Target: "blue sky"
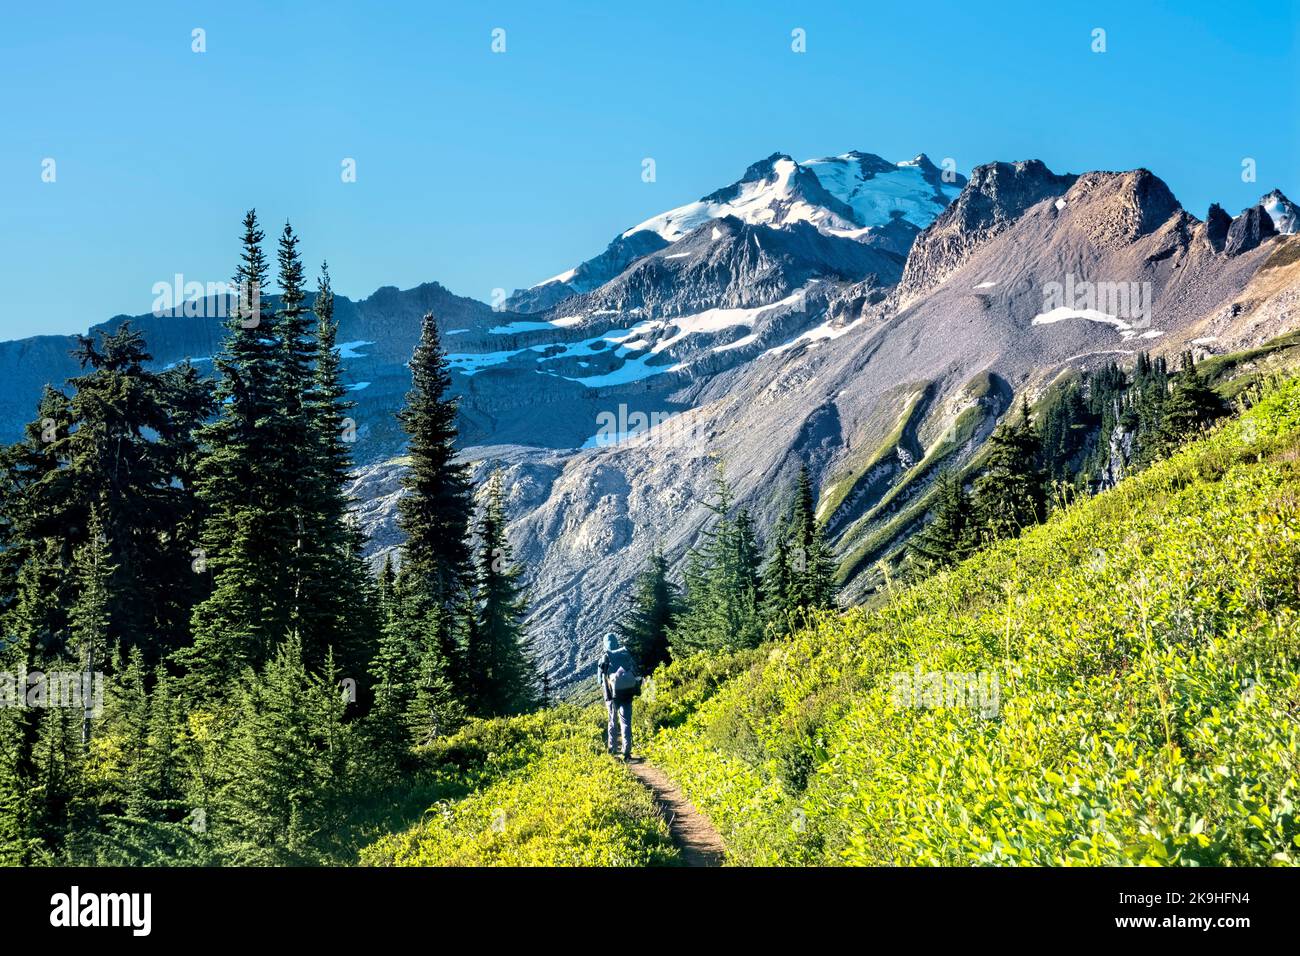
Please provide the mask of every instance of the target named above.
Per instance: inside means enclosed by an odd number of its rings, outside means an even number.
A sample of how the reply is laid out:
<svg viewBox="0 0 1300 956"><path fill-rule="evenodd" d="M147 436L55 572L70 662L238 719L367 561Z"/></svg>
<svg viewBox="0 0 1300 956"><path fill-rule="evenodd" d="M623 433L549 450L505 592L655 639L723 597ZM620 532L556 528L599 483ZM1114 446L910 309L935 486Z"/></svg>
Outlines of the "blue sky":
<svg viewBox="0 0 1300 956"><path fill-rule="evenodd" d="M310 263L329 258L338 291L359 299L385 284L406 288L431 279L477 299L542 280L599 251L618 231L735 180L751 162L779 150L801 159L859 149L901 161L923 151L936 161L952 156L964 172L981 162L1038 157L1056 171L1148 167L1166 180L1184 205L1200 217L1213 200L1235 213L1275 186L1300 201L1300 10L1295 3L941 3L855 2L637 3L172 3L133 3L129 15L103 3L11 5L0 43L0 338L77 331L117 313L148 312L159 280L225 280L233 270L240 215L255 205L270 234L291 218ZM207 53L191 52L193 28L206 30ZM1106 53L1091 52L1093 28L1106 29ZM1258 182L1242 183L1241 162L1256 160ZM806 30L807 53L790 50L794 28ZM506 53L491 52L492 29L505 29ZM357 182L341 182L343 159L356 160ZM645 157L656 159L657 181L641 181ZM55 159L56 181L41 182L44 159Z"/></svg>

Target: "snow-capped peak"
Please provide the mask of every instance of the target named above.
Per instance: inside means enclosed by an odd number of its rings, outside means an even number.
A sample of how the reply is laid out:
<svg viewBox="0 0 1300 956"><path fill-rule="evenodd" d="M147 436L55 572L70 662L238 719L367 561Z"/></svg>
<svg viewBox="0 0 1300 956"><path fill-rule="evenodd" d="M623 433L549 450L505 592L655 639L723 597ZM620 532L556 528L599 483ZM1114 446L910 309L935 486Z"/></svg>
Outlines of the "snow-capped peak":
<svg viewBox="0 0 1300 956"><path fill-rule="evenodd" d="M1259 203L1269 215L1278 233L1285 234L1293 234L1300 230L1300 208L1290 201L1280 190L1275 189L1260 199Z"/></svg>
<svg viewBox="0 0 1300 956"><path fill-rule="evenodd" d="M731 215L747 223L781 227L804 221L829 234L857 236L900 217L923 229L960 193L966 178L953 173L948 183L923 152L911 160L892 164L873 154L853 151L835 156L798 162L779 152L751 166L739 181L697 201L654 216L622 233L626 237L644 231L654 232L671 244L709 220Z"/></svg>
<svg viewBox="0 0 1300 956"><path fill-rule="evenodd" d="M511 297L510 307L528 312L545 308L570 295L597 288L638 259L675 243L709 221L732 217L746 223L780 229L806 223L826 235L873 243L904 252L915 234L936 218L963 189L967 179L956 172L944 174L922 153L904 162L889 162L874 154L854 151L798 163L785 153L776 153L751 165L739 180L696 201L653 216L618 235L603 254Z"/></svg>

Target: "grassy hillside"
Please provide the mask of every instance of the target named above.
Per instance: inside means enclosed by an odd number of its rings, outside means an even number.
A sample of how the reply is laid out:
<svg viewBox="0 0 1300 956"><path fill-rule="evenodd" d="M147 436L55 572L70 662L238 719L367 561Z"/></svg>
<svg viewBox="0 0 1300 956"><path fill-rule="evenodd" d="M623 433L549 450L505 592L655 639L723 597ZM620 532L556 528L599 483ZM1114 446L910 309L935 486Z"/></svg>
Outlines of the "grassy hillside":
<svg viewBox="0 0 1300 956"><path fill-rule="evenodd" d="M659 732L649 753L720 827L734 862L768 864L1057 863L1293 864L1300 849L1297 798L1300 624L1300 388L1292 381L1238 421L1118 488L1066 511L1049 524L900 593L880 609L834 617L770 650L764 661L726 685L683 722ZM999 681L995 716L967 707L898 706L891 695L896 673L916 671L984 675Z"/></svg>
<svg viewBox="0 0 1300 956"><path fill-rule="evenodd" d="M1297 783L1300 773L1300 382L1275 387L1246 415L1110 492L1078 504L1036 530L894 595L873 609L829 616L789 640L734 656L688 659L659 670L637 709L644 748L724 834L731 864L1293 864L1300 853ZM515 769L430 815L409 832L381 840L362 854L368 863L658 863L674 859L644 793L598 747L602 716L595 707L502 722L525 755ZM973 681L980 694L956 694L961 680ZM919 689L903 693L902 673Z"/></svg>
<svg viewBox="0 0 1300 956"><path fill-rule="evenodd" d="M518 718L474 722L458 734L423 751L420 756L454 780L477 774L477 781L467 795L435 804L412 829L381 839L362 851L361 862L368 865L431 866L539 865L550 866L638 866L675 864L676 854L649 795L606 755L599 731L603 731L603 707L580 709L564 706Z"/></svg>

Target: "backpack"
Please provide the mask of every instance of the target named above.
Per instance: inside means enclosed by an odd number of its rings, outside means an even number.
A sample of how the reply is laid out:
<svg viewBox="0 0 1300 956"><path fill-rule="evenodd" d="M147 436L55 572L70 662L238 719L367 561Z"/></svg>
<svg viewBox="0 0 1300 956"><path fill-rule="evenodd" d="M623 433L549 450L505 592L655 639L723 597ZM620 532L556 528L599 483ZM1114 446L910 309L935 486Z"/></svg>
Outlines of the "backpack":
<svg viewBox="0 0 1300 956"><path fill-rule="evenodd" d="M635 665L630 656L625 649L621 648L609 654L608 669L606 679L613 695L616 696L639 692L641 679L637 673Z"/></svg>

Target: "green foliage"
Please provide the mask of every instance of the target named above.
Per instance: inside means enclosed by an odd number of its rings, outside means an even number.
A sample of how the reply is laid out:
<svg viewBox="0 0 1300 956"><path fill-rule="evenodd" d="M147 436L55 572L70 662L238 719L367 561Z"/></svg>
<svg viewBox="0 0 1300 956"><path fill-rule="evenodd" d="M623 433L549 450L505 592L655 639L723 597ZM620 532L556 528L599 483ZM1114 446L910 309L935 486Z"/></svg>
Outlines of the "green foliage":
<svg viewBox="0 0 1300 956"><path fill-rule="evenodd" d="M407 535L402 549L402 572L412 577L421 592L445 609L457 605L470 581L471 557L468 538L473 505L470 482L465 466L456 461L456 400L450 397L451 380L434 317L431 313L424 315L420 341L411 359L412 388L398 417L408 437L408 469L401 480L407 491L398 504L398 527Z"/></svg>
<svg viewBox="0 0 1300 956"><path fill-rule="evenodd" d="M933 513L929 523L908 541L910 555L926 568L940 568L954 565L973 553L977 546L975 525L972 519L972 503L959 474L945 469L936 476Z"/></svg>
<svg viewBox="0 0 1300 956"><path fill-rule="evenodd" d="M198 465L197 490L205 511L201 536L203 559L212 576L212 592L193 612L194 645L181 656L198 690L212 696L231 684L244 667L260 668L290 632L299 636L309 666L319 668L331 654L351 674L360 676L370 655L367 585L359 554L360 540L346 523L346 502L342 489L348 470L342 423L346 408L334 348L333 299L327 275L321 279L317 318L306 306L298 239L286 223L278 248L280 308L273 313L261 297L268 273L255 212L244 218L244 253L234 279L241 289L253 290L249 304L232 314L223 351L217 359L219 415L199 433L205 452Z"/></svg>
<svg viewBox="0 0 1300 956"><path fill-rule="evenodd" d="M1046 479L1038 464L1040 439L1031 419L1027 402L1023 402L1018 417L1004 422L989 439L989 452L986 469L974 482L973 505L977 536L983 544L1013 537L1042 520L1046 512Z"/></svg>
<svg viewBox="0 0 1300 956"><path fill-rule="evenodd" d="M305 669L299 640L291 637L280 645L262 673L248 672L235 702L236 717L228 751L229 773L209 814L229 861L242 865L321 863L328 859L329 840L341 829L349 783L359 761L353 725L343 722L347 703L331 660L319 677Z"/></svg>
<svg viewBox="0 0 1300 956"><path fill-rule="evenodd" d="M437 751L446 773L459 766L473 767L477 785L467 796L434 804L419 823L407 831L384 838L361 851L362 864L385 866L637 866L671 863L676 859L666 828L648 792L631 778L623 767L609 758L598 735L599 709L558 708L508 720L476 721Z"/></svg>

